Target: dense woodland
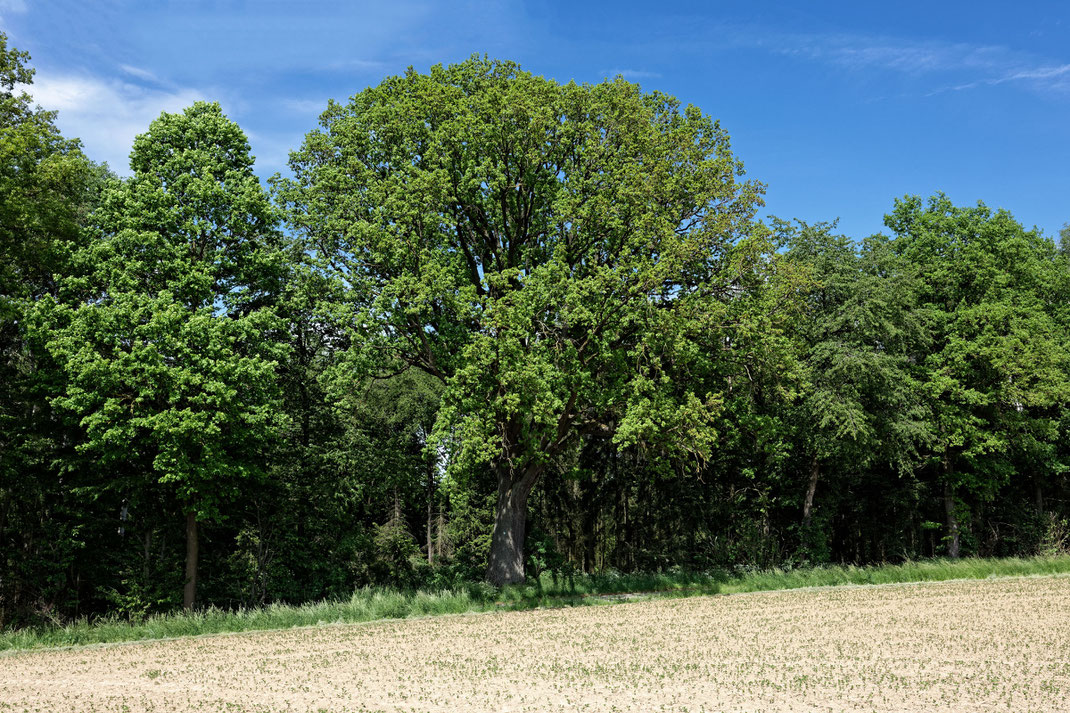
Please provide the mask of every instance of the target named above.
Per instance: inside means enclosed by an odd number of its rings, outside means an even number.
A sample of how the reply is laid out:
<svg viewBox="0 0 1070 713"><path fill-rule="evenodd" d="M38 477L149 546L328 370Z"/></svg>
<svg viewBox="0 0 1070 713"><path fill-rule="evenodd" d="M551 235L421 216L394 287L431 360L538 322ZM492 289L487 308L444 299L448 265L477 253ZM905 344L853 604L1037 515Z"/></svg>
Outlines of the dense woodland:
<svg viewBox="0 0 1070 713"><path fill-rule="evenodd" d="M395 77L330 106L291 157L289 175L261 184L243 131L210 102L157 118L133 144L127 179L89 160L33 100L29 60L0 37L0 623L14 626L108 613L134 617L184 606L249 606L343 596L364 585L435 587L484 578L497 585L549 573L767 567L947 556L1032 554L1067 547L1070 508L1070 230L1060 243L983 204L958 207L941 195L890 200L886 235L843 236L832 222L811 225L762 217L762 184L746 180L724 130L702 111L625 81L563 85L486 58Z"/></svg>

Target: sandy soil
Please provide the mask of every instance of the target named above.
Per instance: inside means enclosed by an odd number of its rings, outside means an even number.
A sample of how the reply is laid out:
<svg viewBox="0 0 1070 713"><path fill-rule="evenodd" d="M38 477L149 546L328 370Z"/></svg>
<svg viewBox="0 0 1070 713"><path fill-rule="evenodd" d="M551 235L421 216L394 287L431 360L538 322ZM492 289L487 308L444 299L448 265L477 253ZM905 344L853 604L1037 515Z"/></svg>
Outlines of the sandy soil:
<svg viewBox="0 0 1070 713"><path fill-rule="evenodd" d="M1070 577L1052 577L800 591L640 602L574 609L443 617L37 652L0 656L0 711L229 711L234 712L335 711L964 711L1070 711Z"/></svg>

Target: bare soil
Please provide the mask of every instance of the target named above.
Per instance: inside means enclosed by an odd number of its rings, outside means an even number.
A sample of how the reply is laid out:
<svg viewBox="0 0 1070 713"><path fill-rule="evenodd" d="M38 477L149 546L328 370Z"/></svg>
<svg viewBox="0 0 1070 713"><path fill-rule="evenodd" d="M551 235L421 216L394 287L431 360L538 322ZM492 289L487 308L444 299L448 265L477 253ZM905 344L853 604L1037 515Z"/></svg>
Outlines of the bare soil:
<svg viewBox="0 0 1070 713"><path fill-rule="evenodd" d="M966 711L1070 712L1070 576L1050 577L840 588L649 601L589 607L406 620L21 653L0 657L0 711L36 712L143 711L319 712L366 711L676 711Z"/></svg>

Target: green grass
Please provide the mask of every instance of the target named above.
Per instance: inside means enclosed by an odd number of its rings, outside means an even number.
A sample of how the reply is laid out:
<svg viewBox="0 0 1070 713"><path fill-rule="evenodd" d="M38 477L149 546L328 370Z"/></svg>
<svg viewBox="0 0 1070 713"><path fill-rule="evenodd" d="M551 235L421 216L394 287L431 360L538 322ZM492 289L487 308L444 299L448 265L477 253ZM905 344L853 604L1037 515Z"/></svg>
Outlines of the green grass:
<svg viewBox="0 0 1070 713"><path fill-rule="evenodd" d="M212 608L196 612L159 615L135 622L111 618L77 621L65 626L0 631L0 651L168 638L216 633L282 629L303 626L497 610L517 610L551 606L569 606L613 603L612 595L635 593L686 596L697 594L728 594L825 586L885 584L1070 573L1070 555L1034 558L938 560L861 567L831 566L800 569L730 573L719 571L705 573L615 574L580 576L555 582L546 575L540 585L531 584L498 590L477 582L454 590L405 592L386 589L359 589L347 600L317 602L299 606L278 605L246 610L223 610Z"/></svg>

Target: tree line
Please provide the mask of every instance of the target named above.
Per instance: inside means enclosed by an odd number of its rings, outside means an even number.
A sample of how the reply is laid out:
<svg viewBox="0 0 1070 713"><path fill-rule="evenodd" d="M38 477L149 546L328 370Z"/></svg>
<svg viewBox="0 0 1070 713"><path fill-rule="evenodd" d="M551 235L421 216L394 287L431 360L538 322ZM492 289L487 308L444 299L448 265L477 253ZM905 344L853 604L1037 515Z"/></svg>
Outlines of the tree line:
<svg viewBox="0 0 1070 713"><path fill-rule="evenodd" d="M1053 551L1067 547L1070 359L1070 234L1059 244L1000 210L908 196L893 202L884 234L856 239L837 233L836 224L760 219L763 185L747 180L723 128L700 110L622 80L563 85L487 57L392 77L342 103L332 101L290 160L289 176L258 181L245 134L212 102L161 115L133 142L127 179L91 162L32 99L29 59L0 37L0 625L10 626L110 613L136 617L185 605L250 606L342 596L363 585L446 587L481 577L498 586L550 573L786 566Z"/></svg>

